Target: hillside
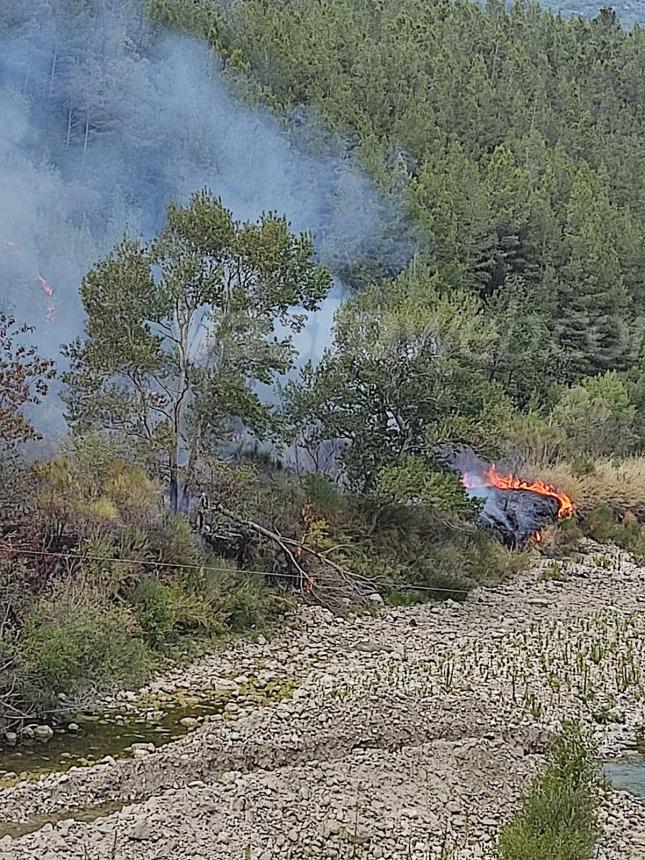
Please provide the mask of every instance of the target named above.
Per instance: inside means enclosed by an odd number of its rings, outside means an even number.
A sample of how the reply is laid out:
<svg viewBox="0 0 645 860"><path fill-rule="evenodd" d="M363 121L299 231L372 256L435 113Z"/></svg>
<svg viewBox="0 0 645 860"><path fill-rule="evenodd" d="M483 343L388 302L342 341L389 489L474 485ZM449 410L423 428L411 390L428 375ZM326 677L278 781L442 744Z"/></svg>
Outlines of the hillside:
<svg viewBox="0 0 645 860"><path fill-rule="evenodd" d="M561 17L533 2L444 0L23 0L0 8L0 607L0 858L191 858L419 860L536 860L641 857L644 838L635 803L601 786L599 755L634 752L643 729L643 581L645 557L645 29L622 27L615 15Z"/></svg>
<svg viewBox="0 0 645 860"><path fill-rule="evenodd" d="M506 13L501 2L489 4L486 12L471 4L353 3L337 0L325 7L300 2L274 5L245 0L215 13L195 12L179 0L153 4L162 20L178 20L209 37L226 59L226 74L246 87L250 76L254 94L287 116L297 132L297 118L302 108L323 116L386 193L403 200L414 218L418 265L426 266L441 291L466 290L507 336L492 376L508 385L517 405L548 399L554 383L639 365L639 339L633 320L643 314L645 207L642 146L643 34L627 35L610 18L595 24L559 21L532 5ZM519 307L532 331L531 344L516 323Z"/></svg>

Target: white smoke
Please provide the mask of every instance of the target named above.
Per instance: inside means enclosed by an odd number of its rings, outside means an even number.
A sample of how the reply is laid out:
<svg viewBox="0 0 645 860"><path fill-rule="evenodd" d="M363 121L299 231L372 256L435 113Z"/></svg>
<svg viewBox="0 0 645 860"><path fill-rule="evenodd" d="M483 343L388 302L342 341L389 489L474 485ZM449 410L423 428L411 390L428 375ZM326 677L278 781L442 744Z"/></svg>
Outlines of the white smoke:
<svg viewBox="0 0 645 860"><path fill-rule="evenodd" d="M40 345L51 354L79 332L83 319L77 291L84 272L126 234L149 237L162 225L166 207L171 200L184 201L195 191L208 186L240 220L255 219L267 210L286 215L295 231L313 231L320 259L333 268L340 261L359 261L376 254L391 226L393 213L341 147L328 136L325 156L299 147L268 110L247 108L234 100L221 76L219 60L203 43L149 26L136 0L102 0L82 6L70 0L0 1L0 231L0 308L37 327ZM313 325L297 344L305 357L316 357L328 342L331 312L337 303L337 294ZM44 276L54 292L56 320L48 320L50 303L36 275ZM298 137L322 139L318 129L308 128L306 121ZM397 247L403 265L411 249L404 240Z"/></svg>

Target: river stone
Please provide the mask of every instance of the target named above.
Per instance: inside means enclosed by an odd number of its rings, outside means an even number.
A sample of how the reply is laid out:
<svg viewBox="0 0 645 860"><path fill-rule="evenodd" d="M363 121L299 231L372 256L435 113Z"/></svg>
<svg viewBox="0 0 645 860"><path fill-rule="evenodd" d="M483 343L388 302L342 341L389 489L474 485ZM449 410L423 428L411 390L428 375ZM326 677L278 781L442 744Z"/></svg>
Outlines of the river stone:
<svg viewBox="0 0 645 860"><path fill-rule="evenodd" d="M70 732L77 732L81 729L77 723L72 722L67 725L67 730Z"/></svg>
<svg viewBox="0 0 645 860"><path fill-rule="evenodd" d="M144 841L150 839L152 832L150 824L144 819L143 819L136 822L129 834L129 839L136 841Z"/></svg>
<svg viewBox="0 0 645 860"><path fill-rule="evenodd" d="M240 691L239 685L235 681L221 678L217 678L212 681L213 687L217 693L223 693L231 695L237 695Z"/></svg>
<svg viewBox="0 0 645 860"><path fill-rule="evenodd" d="M42 724L44 725L39 725L34 728L33 732L36 739L42 741L49 741L53 737L54 733L53 729L50 726Z"/></svg>
<svg viewBox="0 0 645 860"><path fill-rule="evenodd" d="M196 727L198 725L198 721L196 718L187 716L179 720L179 724L183 726L188 729Z"/></svg>
<svg viewBox="0 0 645 860"><path fill-rule="evenodd" d="M4 735L5 742L9 746L15 746L17 742L17 732L7 731Z"/></svg>
<svg viewBox="0 0 645 860"><path fill-rule="evenodd" d="M153 743L149 742L136 742L131 745L131 750L135 753L150 753L155 751L155 747Z"/></svg>

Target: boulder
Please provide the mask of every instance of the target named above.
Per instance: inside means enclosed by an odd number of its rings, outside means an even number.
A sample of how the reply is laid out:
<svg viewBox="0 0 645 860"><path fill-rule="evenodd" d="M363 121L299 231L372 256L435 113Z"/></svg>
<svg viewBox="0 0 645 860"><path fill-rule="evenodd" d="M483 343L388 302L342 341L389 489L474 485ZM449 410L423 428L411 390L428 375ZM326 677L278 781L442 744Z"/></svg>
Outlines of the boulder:
<svg viewBox="0 0 645 860"><path fill-rule="evenodd" d="M48 741L53 737L54 733L53 729L48 725L43 724L36 726L33 730L34 739L45 742Z"/></svg>

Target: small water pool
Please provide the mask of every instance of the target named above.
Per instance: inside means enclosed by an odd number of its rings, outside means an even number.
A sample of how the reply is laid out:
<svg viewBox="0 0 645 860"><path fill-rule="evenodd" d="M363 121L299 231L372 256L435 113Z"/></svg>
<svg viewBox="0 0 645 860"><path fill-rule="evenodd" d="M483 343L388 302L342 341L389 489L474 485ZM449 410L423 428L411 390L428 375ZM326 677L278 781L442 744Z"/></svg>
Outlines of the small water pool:
<svg viewBox="0 0 645 860"><path fill-rule="evenodd" d="M209 691L203 692L178 690L172 697L152 701L140 700L135 710L120 712L115 710L102 713L86 713L76 715L77 731L73 733L58 730L49 741L24 743L11 747L0 743L0 788L9 787L22 779L33 779L52 772L64 772L73 766L89 766L107 756L117 759L131 757L133 744L142 743L159 747L179 738L209 719L230 709L263 707L291 697L296 683L292 678L280 679L258 686L254 678L250 678L247 684L232 696L228 691Z"/></svg>
<svg viewBox="0 0 645 860"><path fill-rule="evenodd" d="M45 743L37 741L12 747L0 747L0 788L9 785L21 777L35 777L52 772L63 772L75 765L89 765L108 755L118 758L128 757L132 754L131 747L132 743L151 743L157 748L186 734L190 729L181 723L183 717L203 718L222 711L224 706L223 702L216 700L183 707L168 707L156 720L147 720L138 714L80 715L76 717L80 729L75 734L56 732L50 741Z"/></svg>
<svg viewBox="0 0 645 860"><path fill-rule="evenodd" d="M604 763L604 771L611 782L616 788L627 791L641 798L645 799L645 755L636 755L610 762Z"/></svg>

